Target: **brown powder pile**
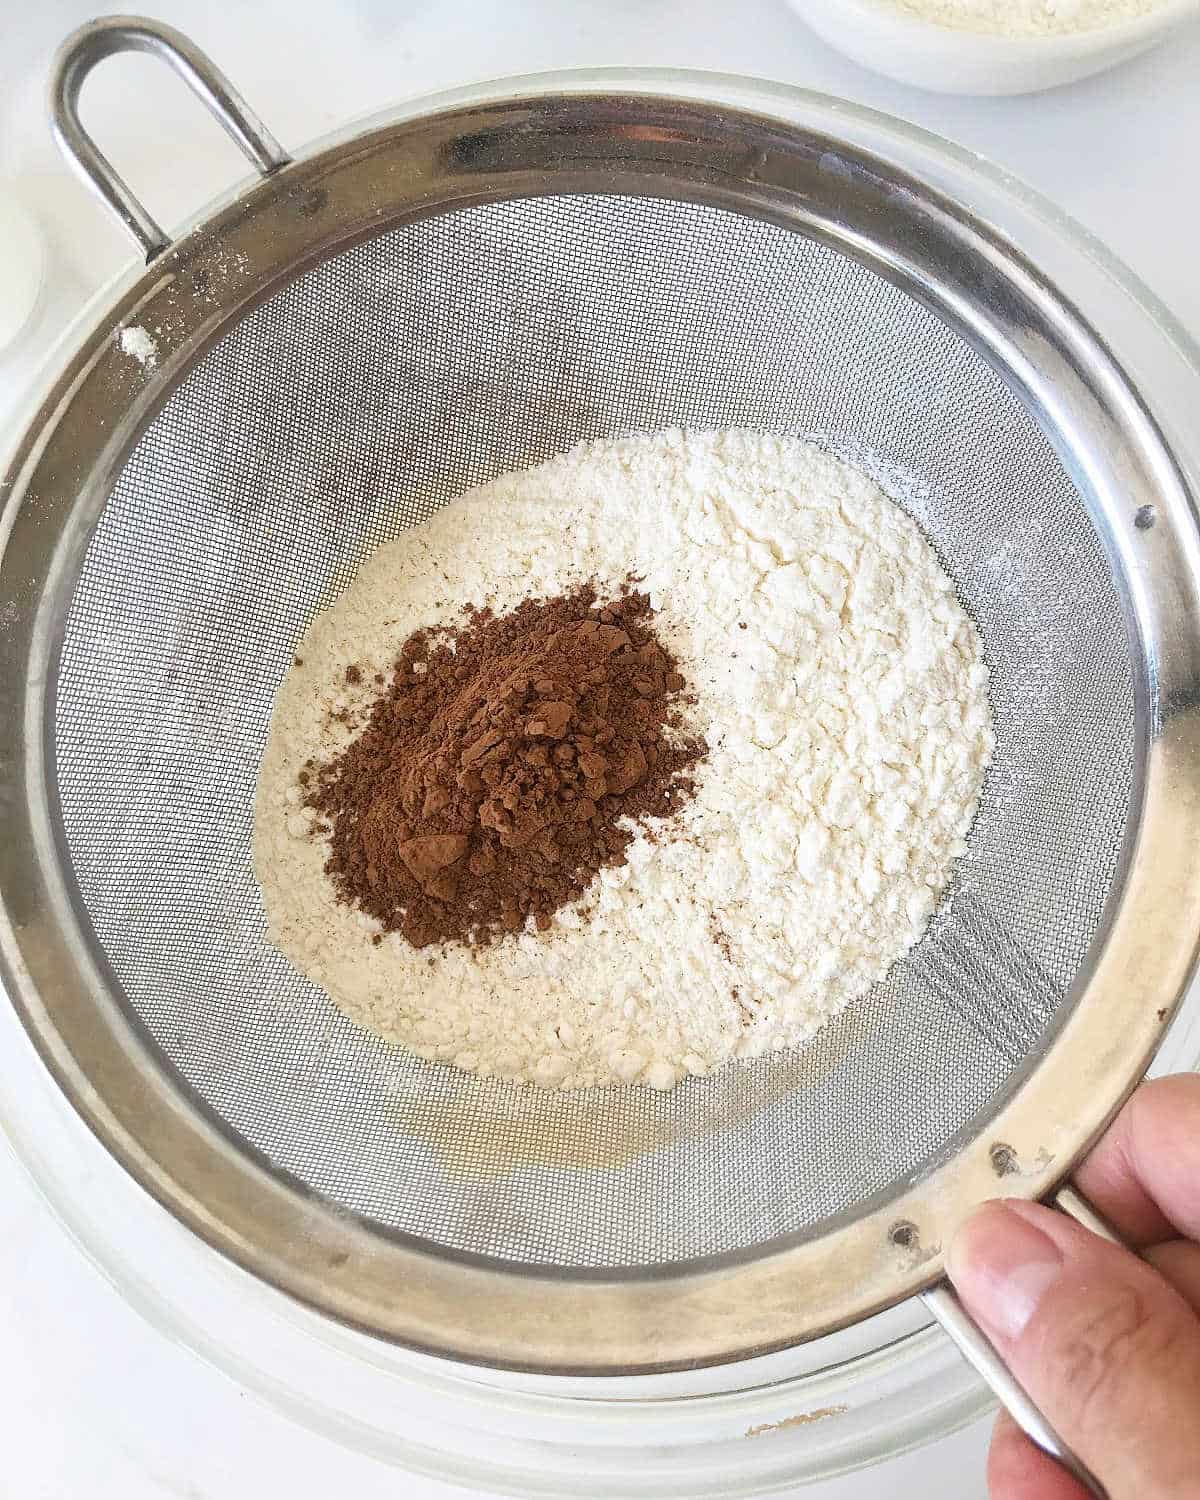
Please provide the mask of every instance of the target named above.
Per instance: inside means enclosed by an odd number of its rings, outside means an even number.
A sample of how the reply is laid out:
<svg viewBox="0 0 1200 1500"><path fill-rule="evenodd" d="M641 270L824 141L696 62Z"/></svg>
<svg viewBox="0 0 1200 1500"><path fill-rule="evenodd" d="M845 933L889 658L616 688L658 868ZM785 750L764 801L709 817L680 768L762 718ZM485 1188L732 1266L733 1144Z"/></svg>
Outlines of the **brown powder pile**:
<svg viewBox="0 0 1200 1500"><path fill-rule="evenodd" d="M686 773L705 751L702 743L663 733L674 724L685 684L674 660L654 636L648 597L632 591L600 606L593 586L566 596L527 601L505 616L472 610L458 631L419 632L404 644L393 674L357 739L331 763L302 772L307 802L331 824L331 852L326 867L341 901L359 907L417 947L453 940L482 944L521 928L530 916L544 930L552 912L580 896L600 869L621 862L634 834L617 821L670 815L694 788ZM359 668L350 667L348 680L360 680Z"/></svg>

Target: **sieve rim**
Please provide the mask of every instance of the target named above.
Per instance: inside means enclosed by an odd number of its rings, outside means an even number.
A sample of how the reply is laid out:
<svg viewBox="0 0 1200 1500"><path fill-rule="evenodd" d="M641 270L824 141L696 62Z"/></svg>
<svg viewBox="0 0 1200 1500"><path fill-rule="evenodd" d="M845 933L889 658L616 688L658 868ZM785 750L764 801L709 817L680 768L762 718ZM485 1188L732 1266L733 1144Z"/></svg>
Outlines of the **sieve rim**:
<svg viewBox="0 0 1200 1500"><path fill-rule="evenodd" d="M141 1184L209 1242L266 1280L355 1327L470 1362L559 1373L643 1372L746 1358L842 1327L930 1284L941 1272L941 1247L958 1216L998 1189L990 1146L1002 1138L1026 1173L1005 1188L1036 1197L1066 1173L1142 1074L1194 966L1200 918L1200 806L1192 767L1200 735L1189 711L1200 685L1197 533L1192 498L1172 451L1095 332L966 208L975 173L963 169L961 207L918 185L900 166L860 144L881 117L812 95L772 88L764 98L793 105L791 119L639 92L501 95L378 127L305 158L225 207L168 250L103 316L40 407L7 480L0 600L15 625L0 647L0 674L13 701L0 746L14 792L2 814L9 833L0 862L3 976L29 1033L74 1106ZM1147 726L1141 815L1114 924L1077 1006L1018 1092L954 1158L865 1219L804 1242L663 1272L546 1273L429 1250L356 1220L262 1168L175 1086L122 1006L75 900L53 808L54 671L64 617L89 533L128 448L210 341L305 264L410 217L528 192L617 190L739 207L827 238L953 316L954 266L917 264L865 237L861 225L819 220L810 194L836 168L848 211L901 184L911 254L972 246L1015 304L986 309L998 325L973 324L976 335L1012 338L1014 356L1032 361L1017 314L1035 308L1058 338L1061 385L1033 367L1030 395L1047 425L1067 420L1069 394L1084 401L1109 442L1102 456L1070 454L1072 477L1099 496L1152 673L1139 686L1139 714ZM134 383L112 347L117 328L180 303L180 290L230 248L247 257L248 271L217 309L192 296L165 341L159 367ZM919 132L902 133L953 178L956 158ZM663 132L652 153L630 151L629 125ZM377 187L390 162L408 174L381 209ZM1139 531L1132 519L1143 504L1156 505L1161 524ZM918 1227L901 1246L888 1233L901 1219ZM1094 363L1089 380L1070 366L1082 350ZM495 162L480 158L480 139L504 148Z"/></svg>

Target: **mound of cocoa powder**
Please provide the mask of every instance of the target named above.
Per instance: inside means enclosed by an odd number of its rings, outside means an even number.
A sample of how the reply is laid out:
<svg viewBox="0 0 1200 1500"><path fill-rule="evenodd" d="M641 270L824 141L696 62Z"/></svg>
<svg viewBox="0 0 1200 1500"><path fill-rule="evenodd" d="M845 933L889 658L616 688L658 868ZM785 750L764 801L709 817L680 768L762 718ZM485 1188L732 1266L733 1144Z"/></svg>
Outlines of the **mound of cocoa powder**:
<svg viewBox="0 0 1200 1500"><path fill-rule="evenodd" d="M555 910L579 897L602 868L622 862L634 834L617 822L667 816L694 790L688 773L705 752L704 743L681 736L677 718L686 685L675 661L654 635L649 598L633 589L601 604L594 586L567 595L527 601L506 615L469 609L458 630L421 631L407 641L360 734L341 755L323 767L310 763L301 774L307 801L332 827L327 871L342 902L359 907L417 947L453 940L479 945L521 928L531 916L543 930ZM360 668L350 667L347 679L361 681Z"/></svg>

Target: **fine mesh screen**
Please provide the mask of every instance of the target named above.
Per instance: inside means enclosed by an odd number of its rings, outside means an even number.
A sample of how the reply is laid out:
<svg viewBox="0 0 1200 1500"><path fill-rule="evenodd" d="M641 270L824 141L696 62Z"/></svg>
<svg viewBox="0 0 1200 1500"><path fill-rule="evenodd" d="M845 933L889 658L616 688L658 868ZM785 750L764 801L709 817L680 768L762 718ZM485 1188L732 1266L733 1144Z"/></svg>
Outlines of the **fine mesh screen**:
<svg viewBox="0 0 1200 1500"><path fill-rule="evenodd" d="M182 382L136 447L100 520L71 609L61 663L55 747L66 837L89 916L131 1006L188 1083L235 1132L336 1204L448 1247L518 1260L584 1267L646 1265L750 1248L847 1213L918 1174L1010 1079L1050 1024L1096 931L1123 842L1134 756L1132 679L1120 602L1086 510L1048 444L1004 381L931 313L856 263L784 229L701 206L615 198L552 198L472 208L385 233L310 270L233 329ZM364 555L469 486L596 436L671 426L739 426L812 434L871 468L924 525L982 631L992 671L998 753L954 898L913 955L802 1052L736 1066L663 1095L641 1090L556 1094L477 1079L411 1057L359 1031L269 948L249 857L253 787L274 693L307 620L345 584Z"/></svg>

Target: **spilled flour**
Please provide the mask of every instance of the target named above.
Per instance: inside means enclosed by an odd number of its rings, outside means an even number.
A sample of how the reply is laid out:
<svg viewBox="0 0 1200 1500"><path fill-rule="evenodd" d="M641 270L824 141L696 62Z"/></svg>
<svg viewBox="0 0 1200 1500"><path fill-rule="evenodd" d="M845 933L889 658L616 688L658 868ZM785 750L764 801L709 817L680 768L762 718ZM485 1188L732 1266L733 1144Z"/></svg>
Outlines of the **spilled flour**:
<svg viewBox="0 0 1200 1500"><path fill-rule="evenodd" d="M139 325L126 326L120 331L119 342L122 352L135 359L143 366L153 368L157 362L157 344L146 329Z"/></svg>
<svg viewBox="0 0 1200 1500"><path fill-rule="evenodd" d="M343 596L311 622L279 691L258 785L254 851L273 942L355 1021L419 1054L477 1072L559 1088L638 1082L662 1089L731 1061L800 1044L875 982L921 937L964 847L993 747L987 676L978 635L918 526L863 473L801 441L738 431L600 441L472 492L370 557ZM478 949L459 942L418 950L354 907L339 904L324 869L329 847L297 779L306 761L327 762L351 741L401 644L420 627L457 624L467 603L502 611L591 582L617 597L632 573L651 597L656 634L675 657L693 695L687 730L708 742L693 798L675 815L638 829L621 865L602 870L583 897L556 912L544 932L533 927Z"/></svg>

